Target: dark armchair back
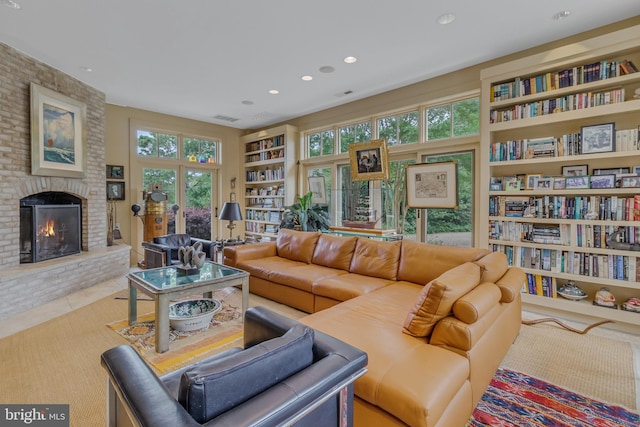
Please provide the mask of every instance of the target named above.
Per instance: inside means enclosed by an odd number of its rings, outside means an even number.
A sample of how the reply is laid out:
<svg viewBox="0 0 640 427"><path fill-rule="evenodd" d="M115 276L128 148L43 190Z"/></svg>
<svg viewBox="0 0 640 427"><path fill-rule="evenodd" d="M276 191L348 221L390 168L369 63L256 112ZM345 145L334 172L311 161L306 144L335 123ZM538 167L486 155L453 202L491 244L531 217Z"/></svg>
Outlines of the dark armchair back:
<svg viewBox="0 0 640 427"><path fill-rule="evenodd" d="M207 240L191 237L187 234L181 233L173 234L153 237L153 242L143 242L142 246L146 249L165 254L165 259L166 265L178 264L178 251L181 246L192 246L197 242L201 242L203 247L202 250L205 253L208 260L213 260L213 255L215 244L214 242ZM160 267L163 265L150 264L148 261L146 268L153 268Z"/></svg>

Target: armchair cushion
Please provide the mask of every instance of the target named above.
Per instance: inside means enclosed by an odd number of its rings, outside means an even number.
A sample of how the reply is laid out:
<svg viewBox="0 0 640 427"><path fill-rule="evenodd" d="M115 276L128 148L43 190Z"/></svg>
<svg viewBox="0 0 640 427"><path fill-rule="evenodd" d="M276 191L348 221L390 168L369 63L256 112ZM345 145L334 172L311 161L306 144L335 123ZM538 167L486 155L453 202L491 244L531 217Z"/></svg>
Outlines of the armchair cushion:
<svg viewBox="0 0 640 427"><path fill-rule="evenodd" d="M203 423L246 401L312 364L313 360L313 344L314 334L311 328L298 324L281 336L258 344L245 350L212 360L208 363L199 364L182 374L178 396L178 401L197 422Z"/></svg>

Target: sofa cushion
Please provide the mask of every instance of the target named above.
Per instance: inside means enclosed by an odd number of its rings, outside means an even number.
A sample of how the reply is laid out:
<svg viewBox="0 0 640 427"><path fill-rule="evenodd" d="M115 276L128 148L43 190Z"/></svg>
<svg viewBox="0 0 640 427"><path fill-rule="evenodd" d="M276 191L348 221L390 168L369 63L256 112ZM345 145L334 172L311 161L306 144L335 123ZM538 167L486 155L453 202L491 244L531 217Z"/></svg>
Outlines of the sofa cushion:
<svg viewBox="0 0 640 427"><path fill-rule="evenodd" d="M348 271L351 263L357 240L356 236L336 236L327 234L323 234L319 237L312 259L312 263L318 265Z"/></svg>
<svg viewBox="0 0 640 427"><path fill-rule="evenodd" d="M332 277L324 278L318 280L314 282L312 290L314 295L322 296L328 298L339 301L345 301L376 290L396 282L393 280L377 278L353 273L349 273Z"/></svg>
<svg viewBox="0 0 640 427"><path fill-rule="evenodd" d="M501 291L494 283L484 282L477 286L468 293L459 298L453 305L453 312L456 318L468 324L474 323L479 319L490 311L494 307L498 305L501 298Z"/></svg>
<svg viewBox="0 0 640 427"><path fill-rule="evenodd" d="M249 272L252 276L264 279L269 281L270 274L274 271L282 271L298 266L304 266L309 265L299 261L295 261L277 256L267 257L259 259L251 259L238 262L235 267Z"/></svg>
<svg viewBox="0 0 640 427"><path fill-rule="evenodd" d="M483 256L491 252L487 249L463 247L444 246L425 243L420 243L406 239L403 239L397 279L420 284L427 284L445 272L453 268L466 262L478 260Z"/></svg>
<svg viewBox="0 0 640 427"><path fill-rule="evenodd" d="M307 367L313 362L313 330L303 325L296 325L280 337L265 341L245 350L220 359L216 358L207 363L202 363L183 373L180 384L178 400L197 422L204 423L262 392Z"/></svg>
<svg viewBox="0 0 640 427"><path fill-rule="evenodd" d="M426 285L420 293L414 306L408 314L403 325L403 332L418 337L425 337L429 335L437 322L451 313L455 302L474 288L480 283L481 267L473 262L467 262L444 273L434 280Z"/></svg>
<svg viewBox="0 0 640 427"><path fill-rule="evenodd" d="M278 256L292 260L310 263L319 237L321 233L319 232L305 232L286 229L280 229L276 241L277 252Z"/></svg>
<svg viewBox="0 0 640 427"><path fill-rule="evenodd" d="M270 281L290 287L302 290L311 293L315 281L330 277L332 277L349 274L345 271L313 264L302 264L284 269L274 269L270 272L268 277Z"/></svg>
<svg viewBox="0 0 640 427"><path fill-rule="evenodd" d="M496 283L505 273L509 267L507 258L505 254L501 252L491 252L491 253L481 258L475 262L483 268L482 279L483 282L489 282Z"/></svg>
<svg viewBox="0 0 640 427"><path fill-rule="evenodd" d="M349 271L353 273L361 274L366 276L382 278L383 279L396 280L400 253L401 241L391 242L378 241L373 239L365 238L358 238Z"/></svg>

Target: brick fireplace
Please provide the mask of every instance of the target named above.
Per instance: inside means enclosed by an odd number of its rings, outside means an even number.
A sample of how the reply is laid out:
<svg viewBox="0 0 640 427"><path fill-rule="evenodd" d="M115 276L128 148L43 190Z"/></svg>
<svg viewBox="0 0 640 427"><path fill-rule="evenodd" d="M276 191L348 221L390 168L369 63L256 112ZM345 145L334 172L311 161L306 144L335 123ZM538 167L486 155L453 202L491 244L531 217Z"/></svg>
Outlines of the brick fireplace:
<svg viewBox="0 0 640 427"><path fill-rule="evenodd" d="M104 127L105 115L105 99L104 94L47 65L22 54L9 46L0 43L0 159L0 259L0 320L112 278L124 276L129 270L129 245L106 246L107 218ZM30 86L32 82L85 103L87 107L87 172L84 178L71 178L31 175L30 107ZM65 193L78 199L81 215L79 222L81 239L80 252L35 263L20 263L21 253L25 248L20 232L20 201L34 195L49 192Z"/></svg>

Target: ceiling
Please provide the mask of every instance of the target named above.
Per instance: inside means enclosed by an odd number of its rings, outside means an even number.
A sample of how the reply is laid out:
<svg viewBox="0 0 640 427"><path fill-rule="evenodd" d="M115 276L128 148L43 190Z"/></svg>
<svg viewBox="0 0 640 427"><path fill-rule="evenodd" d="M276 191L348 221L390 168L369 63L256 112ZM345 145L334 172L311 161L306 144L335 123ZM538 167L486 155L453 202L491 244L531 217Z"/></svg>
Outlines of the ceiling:
<svg viewBox="0 0 640 427"><path fill-rule="evenodd" d="M640 15L640 0L437 0L318 0L15 0L20 9L6 7L13 0L0 0L0 42L68 74L105 93L107 103L131 107L244 129L256 129L380 93L607 24ZM455 20L447 25L437 24L437 17L447 13L455 13ZM553 16L564 10L570 11L570 16L555 20ZM356 56L357 62L349 64L342 61L347 56ZM333 72L320 72L320 67L331 67ZM302 75L310 75L314 80L302 81ZM272 88L280 92L276 95L268 94Z"/></svg>

